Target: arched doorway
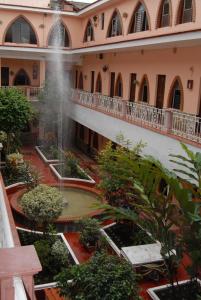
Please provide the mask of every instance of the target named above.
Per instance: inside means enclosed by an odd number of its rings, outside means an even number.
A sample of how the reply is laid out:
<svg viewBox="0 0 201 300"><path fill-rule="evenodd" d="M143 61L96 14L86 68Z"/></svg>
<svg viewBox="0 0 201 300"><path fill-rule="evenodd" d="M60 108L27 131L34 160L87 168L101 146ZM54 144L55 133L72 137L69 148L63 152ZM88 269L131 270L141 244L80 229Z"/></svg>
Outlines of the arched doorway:
<svg viewBox="0 0 201 300"><path fill-rule="evenodd" d="M22 70L19 70L15 77L13 84L15 86L29 86L30 84L30 80L28 75L24 69L20 69Z"/></svg>

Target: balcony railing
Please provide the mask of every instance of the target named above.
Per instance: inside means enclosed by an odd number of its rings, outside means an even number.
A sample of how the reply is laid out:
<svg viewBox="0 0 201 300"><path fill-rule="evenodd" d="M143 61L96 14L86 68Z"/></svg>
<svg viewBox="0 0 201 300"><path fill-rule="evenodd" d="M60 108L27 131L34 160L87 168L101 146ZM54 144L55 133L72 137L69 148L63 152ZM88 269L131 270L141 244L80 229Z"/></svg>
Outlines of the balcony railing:
<svg viewBox="0 0 201 300"><path fill-rule="evenodd" d="M89 92L78 90L73 90L72 95L73 101L77 103L85 106L102 112L124 120L144 127L148 127L180 137L201 144L201 119L195 115L183 113L176 110L170 109L159 109L153 106L147 104L136 102L131 102L127 101L117 98L113 98L99 94L94 94Z"/></svg>
<svg viewBox="0 0 201 300"><path fill-rule="evenodd" d="M43 88L38 87L22 86L1 86L1 88L7 89L15 87L16 88L22 92L30 101L37 101L39 99L39 95L42 89Z"/></svg>

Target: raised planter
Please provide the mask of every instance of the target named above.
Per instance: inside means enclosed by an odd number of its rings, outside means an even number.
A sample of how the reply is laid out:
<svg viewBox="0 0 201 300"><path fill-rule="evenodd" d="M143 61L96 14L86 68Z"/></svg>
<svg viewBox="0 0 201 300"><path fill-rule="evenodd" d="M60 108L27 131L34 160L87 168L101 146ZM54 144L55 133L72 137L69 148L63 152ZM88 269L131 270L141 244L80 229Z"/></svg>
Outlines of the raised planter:
<svg viewBox="0 0 201 300"><path fill-rule="evenodd" d="M75 255L75 254L72 249L70 245L62 233L57 233L56 236L60 237L63 242L65 245L72 260L73 260L74 264L79 265L79 262ZM36 290L39 290L44 289L50 287L54 287L56 286L56 282L49 282L51 283L47 283L35 285ZM28 229L25 229L20 227L16 227L18 231L21 231L29 233L35 233L39 235L42 235L43 233L39 231L32 231Z"/></svg>
<svg viewBox="0 0 201 300"><path fill-rule="evenodd" d="M163 259L160 253L161 249L161 246L159 242L154 242L150 234L146 232L144 233L147 235L147 239L148 243L141 243L140 245L139 241L136 246L134 242L132 247L131 242L130 240L127 246L125 242L124 241L124 246L120 247L114 242L107 232L107 228L108 229L116 225L117 225L117 223L113 223L111 224L106 226L101 229L102 234L106 239L114 251L118 256L122 256L136 268L141 268L139 267L144 266L153 263L159 263L159 265L163 265ZM138 225L139 229L143 230Z"/></svg>
<svg viewBox="0 0 201 300"><path fill-rule="evenodd" d="M80 171L88 177L88 179L75 178L67 177L62 177L56 168L56 166L62 165L60 164L50 164L50 167L52 171L56 177L58 179L65 182L72 183L77 183L87 185L85 184L93 186L96 184L95 180L93 180L79 165L78 167Z"/></svg>
<svg viewBox="0 0 201 300"><path fill-rule="evenodd" d="M168 297L168 290L172 291L172 286L169 284L164 285L148 289L147 291L152 300L181 300L179 299L187 300L196 300L198 295L197 296L196 290L197 289L193 290L191 285L189 284L191 283L190 280L183 280L185 281L180 281L178 282L179 286L178 290L179 289L183 288L184 296L189 288L190 290L191 298L180 298L179 294L178 292L178 296L174 295L173 294L171 298L170 294ZM199 296L201 296L201 282L198 278L197 281L197 282L199 286ZM178 283L174 283L175 289ZM167 298L165 295L167 292Z"/></svg>
<svg viewBox="0 0 201 300"><path fill-rule="evenodd" d="M49 159L45 156L44 152L42 152L41 146L35 146L35 148L37 152L42 159L46 164L51 164L60 162L60 160L58 159Z"/></svg>

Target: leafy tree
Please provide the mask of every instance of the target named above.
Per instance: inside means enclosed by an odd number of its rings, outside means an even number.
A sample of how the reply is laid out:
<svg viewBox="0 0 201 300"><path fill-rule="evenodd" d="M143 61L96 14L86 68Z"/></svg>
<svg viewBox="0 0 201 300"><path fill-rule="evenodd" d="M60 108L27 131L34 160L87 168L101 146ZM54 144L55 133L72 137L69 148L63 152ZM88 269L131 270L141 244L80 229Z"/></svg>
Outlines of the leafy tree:
<svg viewBox="0 0 201 300"><path fill-rule="evenodd" d="M29 220L30 220L37 224L42 224L44 228L45 229L48 223L50 223L57 219L60 215L62 211L63 205L63 197L61 193L56 188L52 187L42 184L41 184L37 186L37 187L30 191L24 194L21 199L21 206L23 211Z"/></svg>
<svg viewBox="0 0 201 300"><path fill-rule="evenodd" d="M6 149L8 154L11 152L13 145L10 143L13 143L15 137L19 134L20 130L22 130L33 115L33 113L30 102L26 98L18 89L14 88L7 89L1 89L0 92L0 127L7 135L7 144Z"/></svg>
<svg viewBox="0 0 201 300"><path fill-rule="evenodd" d="M199 152L194 153L184 144L181 144L182 148L185 152L187 156L177 155L171 155L171 161L176 164L175 170L185 186L189 189L189 191L192 195L191 201L186 201L181 198L180 205L183 216L183 223L181 229L183 235L183 239L186 247L186 250L190 256L191 260L191 265L187 269L190 275L192 280L198 279L199 271L201 268L201 254L200 250L201 246L201 153Z"/></svg>
<svg viewBox="0 0 201 300"><path fill-rule="evenodd" d="M135 198L133 186L133 182L136 176L136 172L138 167L136 163L140 160L140 155L142 150L144 146L141 142L132 149L127 148L130 146L129 141L125 141L123 137L118 137L119 141L122 145L117 145L115 149L112 142L108 142L105 148L100 152L98 161L100 170L100 178L101 180L99 185L110 204L114 206L121 206L129 207L129 203Z"/></svg>
<svg viewBox="0 0 201 300"><path fill-rule="evenodd" d="M169 280L172 285L175 280L177 281L177 274L176 270L183 256L183 245L180 236L175 233L172 229L174 225L179 226L180 219L179 206L177 201L173 201L173 198L178 199L182 199L187 202L189 195L187 191L183 189L175 174L169 171L158 161L151 157L146 157L136 164L138 166L135 178L133 182L133 188L135 195L135 201L130 203L130 208L114 208L106 206L107 209L118 219L130 220L138 224L146 231L150 232L154 240L158 240L161 244L161 254L163 257L167 269Z"/></svg>
<svg viewBox="0 0 201 300"><path fill-rule="evenodd" d="M65 297L69 296L73 300L121 300L139 299L139 291L137 283L136 284L137 277L131 265L127 262L115 256L111 256L104 253L96 253L91 259L90 261L84 264L71 267L73 268L63 270L55 279L58 281L58 287L60 291L60 295ZM73 280L70 282L67 280Z"/></svg>

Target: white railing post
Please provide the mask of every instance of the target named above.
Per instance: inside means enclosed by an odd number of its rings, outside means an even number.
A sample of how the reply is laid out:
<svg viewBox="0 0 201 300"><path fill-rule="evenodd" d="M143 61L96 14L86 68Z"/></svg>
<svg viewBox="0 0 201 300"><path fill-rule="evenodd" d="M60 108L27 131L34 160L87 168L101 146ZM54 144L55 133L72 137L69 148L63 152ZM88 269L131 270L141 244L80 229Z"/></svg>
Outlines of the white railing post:
<svg viewBox="0 0 201 300"><path fill-rule="evenodd" d="M167 109L165 110L164 125L164 131L168 133L170 133L172 131L173 123L173 111L171 109Z"/></svg>

